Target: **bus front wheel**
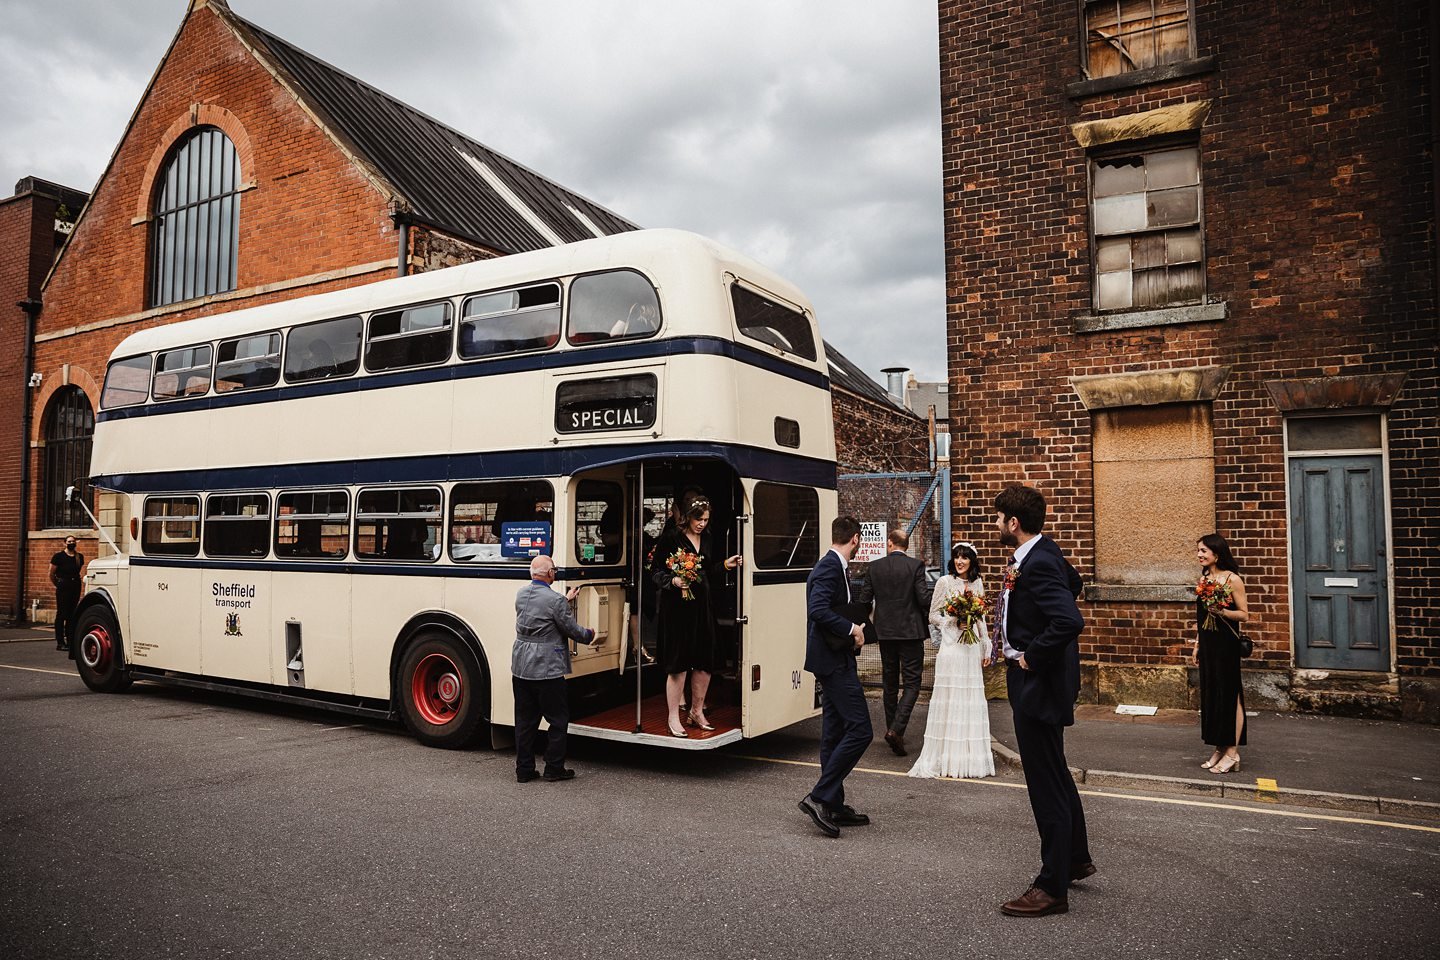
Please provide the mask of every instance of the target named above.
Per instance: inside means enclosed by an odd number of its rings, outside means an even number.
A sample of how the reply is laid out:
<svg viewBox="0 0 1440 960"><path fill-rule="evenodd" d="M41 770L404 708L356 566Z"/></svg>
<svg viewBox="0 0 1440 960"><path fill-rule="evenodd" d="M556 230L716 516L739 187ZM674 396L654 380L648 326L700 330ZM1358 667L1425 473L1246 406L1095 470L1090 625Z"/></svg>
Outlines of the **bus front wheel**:
<svg viewBox="0 0 1440 960"><path fill-rule="evenodd" d="M478 733L483 721L484 704L483 675L473 654L459 639L437 632L422 633L409 647L401 660L397 692L401 713L406 725L423 745L456 750L468 745Z"/></svg>
<svg viewBox="0 0 1440 960"><path fill-rule="evenodd" d="M123 691L131 685L132 680L125 666L118 625L109 608L98 603L89 607L80 614L75 625L76 665L83 682L93 691L108 693Z"/></svg>

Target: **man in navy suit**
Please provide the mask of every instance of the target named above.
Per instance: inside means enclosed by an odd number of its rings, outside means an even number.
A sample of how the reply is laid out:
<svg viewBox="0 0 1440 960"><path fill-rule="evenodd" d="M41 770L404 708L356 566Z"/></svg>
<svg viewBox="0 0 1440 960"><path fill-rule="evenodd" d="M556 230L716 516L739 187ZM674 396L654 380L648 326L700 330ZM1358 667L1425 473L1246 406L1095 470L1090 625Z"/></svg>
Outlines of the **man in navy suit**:
<svg viewBox="0 0 1440 960"><path fill-rule="evenodd" d="M1005 488L994 501L1001 544L1015 549L1012 561L1007 567L995 615L996 626L992 658L1007 662L1007 689L1030 802L1041 839L1042 870L1025 893L1000 907L1009 916L1035 917L1068 911L1068 886L1097 872L1089 851L1083 808L1064 753L1064 728L1074 723L1074 704L1080 688L1078 638L1085 625L1075 601L1079 579L1054 541L1040 534L1047 516L1044 496L1032 488L1018 485Z"/></svg>
<svg viewBox="0 0 1440 960"><path fill-rule="evenodd" d="M841 827L867 825L871 819L845 803L844 781L871 742L873 734L868 706L858 676L855 658L864 642L864 628L852 617L848 565L859 545L860 525L853 517L841 516L832 523L832 547L814 566L807 582L807 642L804 669L814 674L822 694L822 737L820 754L821 776L812 790L798 805L827 836L839 837Z"/></svg>

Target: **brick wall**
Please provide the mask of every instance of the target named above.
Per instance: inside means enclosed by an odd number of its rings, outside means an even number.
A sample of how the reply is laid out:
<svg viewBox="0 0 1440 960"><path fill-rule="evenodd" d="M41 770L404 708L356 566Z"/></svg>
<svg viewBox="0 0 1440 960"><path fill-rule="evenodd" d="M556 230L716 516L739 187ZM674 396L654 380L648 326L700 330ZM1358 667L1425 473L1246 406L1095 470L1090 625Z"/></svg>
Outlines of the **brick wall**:
<svg viewBox="0 0 1440 960"><path fill-rule="evenodd" d="M19 302L38 298L43 281L63 237L54 227L61 212L72 220L84 195L28 178L19 183L16 195L0 203L0 492L0 585L0 617L9 618L20 614L16 603L20 557L20 493L23 459L29 442L23 431L25 408L31 391L26 378L27 317Z"/></svg>
<svg viewBox="0 0 1440 960"><path fill-rule="evenodd" d="M1215 70L1124 91L1072 99L1065 88L1081 79L1078 5L1071 0L1018 4L979 0L941 0L940 23L947 300L951 390L969 401L952 413L956 535L967 536L990 521L989 502L1004 482L1025 481L1044 490L1052 505L1050 532L1090 580L1094 569L1089 417L1069 381L1073 376L1214 365L1232 369L1214 405L1216 522L1245 570L1268 666L1291 665L1291 621L1282 418L1262 384L1269 379L1408 372L1389 419L1396 662L1400 676L1440 678L1440 557L1440 507L1434 273L1425 4L1299 2L1251 4L1196 2L1197 57L1216 56ZM1203 99L1214 102L1200 135L1208 294L1229 306L1224 321L1077 334L1074 320L1091 312L1086 157L1067 125ZM1178 664L1193 627L1190 608L1175 603L1088 603L1083 656L1099 663ZM987 565L1002 558L992 546Z"/></svg>

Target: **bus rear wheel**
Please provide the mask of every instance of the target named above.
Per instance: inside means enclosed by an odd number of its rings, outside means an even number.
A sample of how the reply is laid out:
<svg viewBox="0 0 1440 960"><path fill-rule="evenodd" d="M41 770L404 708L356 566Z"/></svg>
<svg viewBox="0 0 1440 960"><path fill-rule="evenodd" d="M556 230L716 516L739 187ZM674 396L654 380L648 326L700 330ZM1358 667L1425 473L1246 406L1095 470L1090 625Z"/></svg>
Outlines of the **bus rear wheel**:
<svg viewBox="0 0 1440 960"><path fill-rule="evenodd" d="M82 680L91 690L104 693L120 692L128 688L133 681L125 667L119 628L111 611L102 604L94 604L80 614L75 625L76 665Z"/></svg>
<svg viewBox="0 0 1440 960"><path fill-rule="evenodd" d="M421 633L402 656L397 684L400 712L407 726L422 744L443 749L464 748L476 737L483 723L484 703L483 674L473 654L459 639L440 633Z"/></svg>

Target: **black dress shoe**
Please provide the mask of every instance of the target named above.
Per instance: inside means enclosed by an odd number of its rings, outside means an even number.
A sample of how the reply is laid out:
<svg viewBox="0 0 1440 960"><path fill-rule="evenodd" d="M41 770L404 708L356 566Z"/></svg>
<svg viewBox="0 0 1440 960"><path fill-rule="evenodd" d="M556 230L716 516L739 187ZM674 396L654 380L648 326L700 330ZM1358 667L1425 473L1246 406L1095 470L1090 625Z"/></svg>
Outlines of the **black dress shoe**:
<svg viewBox="0 0 1440 960"><path fill-rule="evenodd" d="M1056 898L1037 886L1033 886L1019 897L1000 906L1001 911L1007 915L1021 917L1037 917L1068 912L1068 900L1064 898Z"/></svg>
<svg viewBox="0 0 1440 960"><path fill-rule="evenodd" d="M540 774L535 769L524 771L517 771L516 777L517 783L527 783L539 778Z"/></svg>
<svg viewBox="0 0 1440 960"><path fill-rule="evenodd" d="M1097 869L1093 862L1086 862L1072 864L1070 879L1070 883L1081 881L1095 874Z"/></svg>
<svg viewBox="0 0 1440 960"><path fill-rule="evenodd" d="M884 735L884 740L890 747L897 756L906 756L908 752L901 736L893 731L887 731Z"/></svg>
<svg viewBox="0 0 1440 960"><path fill-rule="evenodd" d="M872 822L869 816L859 812L849 805L843 805L831 811L831 819L839 826L857 826L868 825Z"/></svg>
<svg viewBox="0 0 1440 960"><path fill-rule="evenodd" d="M576 775L574 769L564 768L560 768L559 770L553 771L547 769L542 778L548 782L558 782L573 779Z"/></svg>
<svg viewBox="0 0 1440 960"><path fill-rule="evenodd" d="M816 826L828 836L835 838L840 836L840 828L832 817L831 813L824 805L820 804L807 795L798 804L800 810L808 815Z"/></svg>

